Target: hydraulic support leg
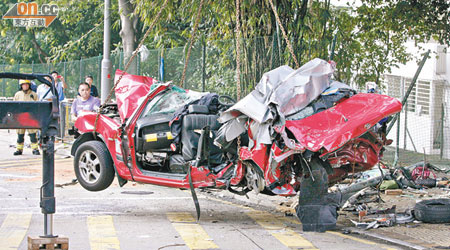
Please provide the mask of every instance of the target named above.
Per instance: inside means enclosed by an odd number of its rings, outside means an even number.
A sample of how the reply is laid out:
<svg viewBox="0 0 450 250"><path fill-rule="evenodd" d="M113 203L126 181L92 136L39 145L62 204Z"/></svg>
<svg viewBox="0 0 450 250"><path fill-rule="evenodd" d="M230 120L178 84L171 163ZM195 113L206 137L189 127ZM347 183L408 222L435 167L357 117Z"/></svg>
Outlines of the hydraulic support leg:
<svg viewBox="0 0 450 250"><path fill-rule="evenodd" d="M41 237L57 237L53 235L53 215L55 212L55 207L54 184L54 140L55 140L54 136L45 136L42 141L43 143L43 181L41 189L40 200L40 204L41 210L44 215L44 235Z"/></svg>

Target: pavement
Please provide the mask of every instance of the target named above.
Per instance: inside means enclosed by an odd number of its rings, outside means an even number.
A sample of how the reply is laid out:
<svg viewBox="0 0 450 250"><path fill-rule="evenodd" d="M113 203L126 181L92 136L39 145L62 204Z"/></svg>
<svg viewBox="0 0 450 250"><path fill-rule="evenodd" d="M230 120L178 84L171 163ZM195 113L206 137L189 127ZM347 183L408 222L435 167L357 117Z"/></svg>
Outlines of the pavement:
<svg viewBox="0 0 450 250"><path fill-rule="evenodd" d="M15 129L0 129L0 149L1 147L0 161L10 160L14 160L21 159L19 160L30 159L35 159L43 156L39 156L33 155L30 146L30 139L26 131L25 138L25 145L23 155L19 156L14 156L12 153L16 151L15 147L17 138L17 133ZM64 140L57 138L55 142L55 159L60 158L65 158L70 157L70 149L73 138L65 137ZM42 150L40 150L40 151L42 155Z"/></svg>
<svg viewBox="0 0 450 250"><path fill-rule="evenodd" d="M398 245L410 249L450 249L450 224L437 224L415 223L404 225L396 225L392 227L381 227L376 229L364 230L358 229L351 226L350 219L357 220L356 216L350 213L340 212L338 227L341 232L348 234L357 234ZM286 217L295 218L295 210L290 206L297 201L299 197L268 196L251 192L244 196L237 195L224 190L197 190L197 192L214 198L217 198L237 204L273 210L284 213ZM3 152L0 156L0 161L13 161L19 159L24 160L40 158L42 156L36 156L31 154L31 149L25 147L23 156L13 156L15 142L17 138L16 130L0 130L0 146ZM413 207L417 200L433 198L439 195L450 195L444 192L439 194L428 192L420 195L389 196L382 194L382 198L386 203L379 203L379 208L386 208L395 204L397 205L398 211ZM70 158L71 138L64 138L64 140L57 140L55 144L55 160ZM70 182L74 176L65 176L65 182ZM29 137L26 136L25 142L29 144Z"/></svg>
<svg viewBox="0 0 450 250"><path fill-rule="evenodd" d="M430 224L417 221L406 224L399 224L389 227L379 227L375 229L364 230L354 227L352 221L358 221L358 216L350 212L339 211L337 228L343 233L348 234L354 234L395 244L406 248L419 250L426 249L450 249L450 224ZM274 210L284 213L286 217L296 218L294 206L298 199L298 196L293 197L271 196L264 195L251 192L246 196L237 195L224 190L204 191L210 195L238 204L259 207L265 207L266 210ZM413 209L416 202L426 199L439 198L450 198L450 193L442 189L435 188L420 191L412 190L404 190L402 195L389 195L381 194L382 203L370 203L371 209L383 209L390 208L396 204L396 212L403 212L409 209Z"/></svg>
<svg viewBox="0 0 450 250"><path fill-rule="evenodd" d="M342 233L349 234L354 234L395 244L406 248L419 250L426 249L450 249L450 224L429 224L416 221L412 223L404 224L398 224L391 227L380 227L376 229L363 230L354 227L350 220L358 221L358 216L348 212L340 211L339 214L337 227ZM227 191L203 191L213 196L243 205L263 207L268 210L276 210L284 213L286 217L296 217L294 208L290 206L298 200L298 197L289 197L258 195L252 192L248 193L248 197L234 194ZM397 205L397 212L403 212L407 209L413 208L416 202L422 199L428 199L440 197L449 197L448 193L436 191L428 194L396 196L381 194L381 198L385 202L377 204L373 207L379 209L388 208Z"/></svg>
<svg viewBox="0 0 450 250"><path fill-rule="evenodd" d="M63 147L55 153L55 182L56 212L54 216L54 233L69 237L70 249L121 249L125 250L144 249L209 249L213 248L228 249L323 249L349 250L406 249L380 240L372 240L359 236L345 235L339 232L333 231L325 233L303 232L296 217L285 217L284 213L274 212L259 208L271 205L267 196L257 196L262 203L242 206L239 200L228 201L225 196L217 199L210 193L197 189L201 210L200 222L195 221L195 210L189 190L184 190L131 182L121 188L116 179L108 189L98 192L85 191L79 184L71 184L74 177L72 158L65 158L64 151L68 151L63 142L57 142L55 147ZM4 160L0 162L0 235L0 249L27 249L26 236L36 236L42 234L43 219L39 205L39 191L42 184L42 158L31 155L29 148L21 157L3 154ZM15 137L13 133L4 132L2 138ZM8 237L13 233L18 233L22 237ZM4 144L5 150L10 145Z"/></svg>

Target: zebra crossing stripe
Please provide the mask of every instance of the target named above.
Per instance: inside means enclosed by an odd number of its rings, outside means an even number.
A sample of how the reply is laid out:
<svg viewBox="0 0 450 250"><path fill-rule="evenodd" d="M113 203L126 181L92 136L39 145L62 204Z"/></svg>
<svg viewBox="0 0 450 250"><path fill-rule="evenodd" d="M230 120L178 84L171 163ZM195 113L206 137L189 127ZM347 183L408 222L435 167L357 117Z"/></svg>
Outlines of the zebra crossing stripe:
<svg viewBox="0 0 450 250"><path fill-rule="evenodd" d="M8 161L2 161L0 164L1 165L15 164L20 163L37 162L42 162L42 159L40 158L34 158L30 159L20 159Z"/></svg>
<svg viewBox="0 0 450 250"><path fill-rule="evenodd" d="M351 240L359 242L370 245L377 245L379 248L389 250L396 250L396 248L389 247L377 244L377 243L370 241L362 239L348 235L338 232L331 231L327 231L327 233L333 234L344 238L351 239Z"/></svg>
<svg viewBox="0 0 450 250"><path fill-rule="evenodd" d="M213 241L203 228L198 224L193 216L189 213L167 213L166 215L171 222L173 226L180 235L186 244L190 249L214 249L219 248Z"/></svg>
<svg viewBox="0 0 450 250"><path fill-rule="evenodd" d="M317 249L311 242L304 238L299 234L292 230L288 228L286 228L282 221L276 218L272 214L265 212L252 211L246 214L262 227L268 231L271 235L281 242L281 243L289 248L298 249L296 248L305 249L315 250Z"/></svg>
<svg viewBox="0 0 450 250"><path fill-rule="evenodd" d="M21 160L13 161L4 161L0 163L0 167L17 166L24 166L37 165L41 165L42 163L42 159L40 158L36 158L38 159ZM55 163L59 163L72 162L73 160L72 158L68 158L66 159L55 159Z"/></svg>
<svg viewBox="0 0 450 250"><path fill-rule="evenodd" d="M1 243L0 249L18 249L25 236L25 235L28 230L31 220L32 214L8 214L2 224L0 228L0 245Z"/></svg>
<svg viewBox="0 0 450 250"><path fill-rule="evenodd" d="M120 243L117 237L114 225L112 216L89 216L87 219L87 223L89 234L89 238L91 250L120 250Z"/></svg>
<svg viewBox="0 0 450 250"><path fill-rule="evenodd" d="M258 211L248 206L246 206L237 204L224 200L216 198L211 196L207 196L206 199L211 200L222 203L227 205L231 205L231 206L240 208L252 211ZM191 193L188 191L187 190L185 191L190 193L189 194Z"/></svg>

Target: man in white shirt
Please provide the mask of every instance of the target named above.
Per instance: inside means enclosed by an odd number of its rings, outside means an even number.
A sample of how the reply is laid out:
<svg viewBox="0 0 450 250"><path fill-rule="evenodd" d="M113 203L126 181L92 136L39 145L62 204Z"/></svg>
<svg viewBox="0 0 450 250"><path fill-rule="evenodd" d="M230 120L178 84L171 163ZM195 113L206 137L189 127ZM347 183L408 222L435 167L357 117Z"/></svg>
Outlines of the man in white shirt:
<svg viewBox="0 0 450 250"><path fill-rule="evenodd" d="M41 83L38 87L37 90L37 94L40 102L41 101L51 101L53 96L52 91L51 93L51 88L45 84ZM45 78L50 82L51 82L51 79L48 77Z"/></svg>

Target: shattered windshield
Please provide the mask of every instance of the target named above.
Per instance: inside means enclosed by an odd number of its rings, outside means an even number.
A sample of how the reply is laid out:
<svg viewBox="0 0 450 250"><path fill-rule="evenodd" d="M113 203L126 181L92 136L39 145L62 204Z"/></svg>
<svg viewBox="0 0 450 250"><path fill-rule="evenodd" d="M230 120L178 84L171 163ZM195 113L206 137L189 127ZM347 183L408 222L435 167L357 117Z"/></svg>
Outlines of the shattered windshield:
<svg viewBox="0 0 450 250"><path fill-rule="evenodd" d="M157 114L171 114L173 113L182 106L186 105L192 101L199 99L204 93L193 91L187 91L181 88L173 86L163 93L152 99L147 105L143 113L143 117L148 117Z"/></svg>

